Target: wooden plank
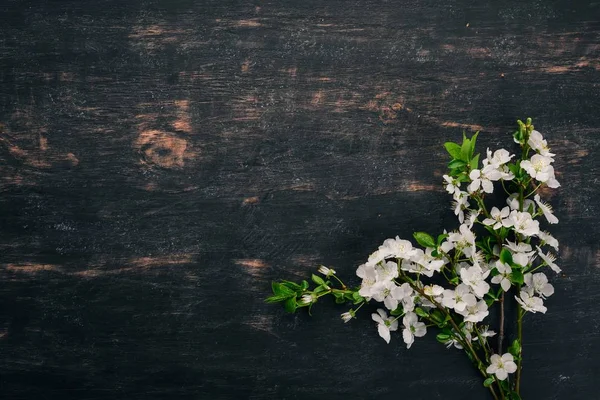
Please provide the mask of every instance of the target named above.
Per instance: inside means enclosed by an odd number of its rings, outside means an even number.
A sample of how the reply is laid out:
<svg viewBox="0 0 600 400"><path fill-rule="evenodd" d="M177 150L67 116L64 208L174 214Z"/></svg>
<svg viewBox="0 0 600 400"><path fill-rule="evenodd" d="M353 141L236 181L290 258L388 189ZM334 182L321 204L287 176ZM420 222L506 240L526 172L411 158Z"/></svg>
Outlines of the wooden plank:
<svg viewBox="0 0 600 400"><path fill-rule="evenodd" d="M358 283L353 271L383 239L397 235L408 238L414 230L439 231L456 225L440 182L446 161L442 142L459 138L463 130L481 130L480 146L508 146L515 119L532 115L557 152L556 173L564 186L549 194L561 222L555 232L561 242L564 277L556 280L547 316L532 316L525 324L524 399L593 399L600 329L598 194L600 113L600 5L596 2L485 1L472 4L458 1L416 0L397 3L355 0L253 2L170 0L40 2L9 0L0 5L0 306L0 393L11 399L190 398L230 399L405 398L457 399L486 397L485 390L463 354L442 348L430 334L407 352L398 336L387 346L378 338L368 314L349 325L339 322L340 309L324 301L311 318L303 314L291 316L263 302L272 279L306 277L320 264L332 265L347 281Z"/></svg>

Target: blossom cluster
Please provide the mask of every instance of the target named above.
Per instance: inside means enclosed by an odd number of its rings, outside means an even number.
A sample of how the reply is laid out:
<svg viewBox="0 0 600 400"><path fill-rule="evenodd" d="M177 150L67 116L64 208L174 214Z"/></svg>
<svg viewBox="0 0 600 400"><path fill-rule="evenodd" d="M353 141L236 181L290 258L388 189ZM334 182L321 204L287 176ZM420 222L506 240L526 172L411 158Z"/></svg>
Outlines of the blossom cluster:
<svg viewBox="0 0 600 400"><path fill-rule="evenodd" d="M272 282L273 295L266 302L282 302L289 313L306 306L309 312L322 296L332 295L339 304L352 303L354 307L340 315L344 323L354 319L358 310L371 301L383 304L371 315L379 334L387 343L391 342L392 332L401 331L403 341L408 349L433 326L437 329L436 339L447 346L464 350L484 378L484 383L495 399L520 399L519 388L522 354L522 320L529 313L547 313L547 299L556 291L544 271L562 272L555 259L560 243L545 228L559 222L552 208L542 197L551 189L560 187L553 165L555 156L541 133L534 128L529 118L525 123L518 121L519 126L513 137L521 150L520 154L512 154L508 149L486 150L485 157L480 162L480 154L474 154L478 132L468 139L464 133L462 143L444 143L445 148L452 158L448 165L449 172L443 176L443 185L452 198L452 209L458 220L457 228L433 236L424 232L417 232L413 235L418 245L398 236L385 240L355 272L362 282L359 287L352 288L344 284L333 269L321 265L318 271L321 275L311 275L316 288L310 289L307 281L296 283L288 281ZM506 302L516 308L517 337L508 345L504 345L504 308ZM490 315L499 315L499 323L490 322ZM498 201L501 191L507 196L505 202ZM495 347L488 338L498 337L498 343ZM499 312L491 313L490 308L499 307Z"/></svg>
<svg viewBox="0 0 600 400"><path fill-rule="evenodd" d="M391 339L390 332L398 330L401 319L402 338L409 349L417 338L426 335L428 325L444 326L432 318L432 311L440 309L457 324L440 338L448 344L461 348L478 340L484 341L495 333L482 324L490 314L489 308L498 302L503 293L513 292L521 313L543 313L547 311L545 300L555 292L542 268L547 267L557 273L561 271L555 262L556 257L549 248L557 251L559 244L553 236L541 227L546 224L556 224L558 220L549 204L543 201L537 192L541 187L556 188L560 186L553 168L554 157L541 133L531 129L528 135L515 135L515 140L523 149L523 157L518 158L505 149L487 150L479 168L478 157L472 155L476 135L470 139L464 138L463 144L447 143L446 148L454 158L450 165L450 173L443 176L445 188L453 200L452 208L460 224L456 230L439 235L437 239L423 232L415 234L415 238L422 248L414 247L411 242L398 237L387 239L355 272L362 280L359 293L365 299L383 303L384 308L380 308L372 316L381 337L389 343ZM512 354L494 355L489 356L487 372L502 381L517 370ZM487 208L483 199L498 189L507 191L506 206Z"/></svg>

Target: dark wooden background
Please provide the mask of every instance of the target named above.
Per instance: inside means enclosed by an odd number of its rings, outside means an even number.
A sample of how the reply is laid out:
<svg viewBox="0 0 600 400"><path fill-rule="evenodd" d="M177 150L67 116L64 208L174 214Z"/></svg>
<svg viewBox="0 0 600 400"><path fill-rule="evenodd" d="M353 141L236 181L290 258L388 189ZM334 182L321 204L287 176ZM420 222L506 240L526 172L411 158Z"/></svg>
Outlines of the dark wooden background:
<svg viewBox="0 0 600 400"><path fill-rule="evenodd" d="M561 243L563 276L552 280L556 288L546 316L534 315L525 322L524 399L598 399L600 340L599 151L600 139L600 1L319 0L241 1L144 0L46 1L2 0L0 7L0 397L10 399L486 399L487 393L463 353L443 348L430 334L407 351L398 334L388 346L378 336L368 311L351 324L342 324L338 314L346 310L324 300L313 314L286 315L280 307L263 304L271 279L304 279L321 263L335 267L341 277L356 285L355 268L386 238L397 235L409 238L414 229L433 232L457 227L440 180L447 160L441 143L460 138L462 130L481 130L481 146L510 146L515 118L533 117L557 154L556 168L563 187L547 194L562 223L553 231Z"/></svg>

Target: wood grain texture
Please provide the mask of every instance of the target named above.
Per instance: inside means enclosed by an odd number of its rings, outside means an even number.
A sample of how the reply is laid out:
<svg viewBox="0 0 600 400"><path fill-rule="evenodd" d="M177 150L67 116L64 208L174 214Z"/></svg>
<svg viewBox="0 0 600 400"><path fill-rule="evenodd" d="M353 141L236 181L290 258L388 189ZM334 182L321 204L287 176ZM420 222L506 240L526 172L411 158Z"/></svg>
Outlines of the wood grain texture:
<svg viewBox="0 0 600 400"><path fill-rule="evenodd" d="M441 143L458 138L463 130L481 130L480 146L509 146L514 119L532 115L556 152L560 190L548 194L562 222L554 232L561 242L563 277L552 280L556 288L546 316L532 316L525 324L524 399L597 399L600 345L600 220L598 179L600 175L600 3L596 1L507 1L411 0L394 2L369 0L241 1L144 0L52 1L4 0L0 7L0 394L7 399L483 399L488 395L463 354L442 348L430 334L407 352L397 335L389 346L379 339L368 314L350 324L341 324L338 307L324 301L311 318L303 313L292 316L262 302L273 279L306 277L321 263L334 266L340 275L355 284L354 270L384 238L456 226L440 183L446 160Z"/></svg>

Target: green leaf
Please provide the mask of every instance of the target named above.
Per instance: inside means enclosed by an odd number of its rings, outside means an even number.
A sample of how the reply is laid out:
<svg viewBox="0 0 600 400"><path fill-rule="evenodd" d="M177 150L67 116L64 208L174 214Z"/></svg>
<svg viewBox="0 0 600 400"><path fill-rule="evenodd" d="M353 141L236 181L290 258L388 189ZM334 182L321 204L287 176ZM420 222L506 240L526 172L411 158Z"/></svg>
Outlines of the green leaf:
<svg viewBox="0 0 600 400"><path fill-rule="evenodd" d="M500 256L500 260L502 263L510 265L513 261L511 252L508 249L504 248L501 251Z"/></svg>
<svg viewBox="0 0 600 400"><path fill-rule="evenodd" d="M471 158L473 156L476 142L479 132L478 130L471 138L470 141L470 147L469 158Z"/></svg>
<svg viewBox="0 0 600 400"><path fill-rule="evenodd" d="M451 335L443 333L440 333L436 335L436 338L438 342L446 344L445 343L449 340L451 339Z"/></svg>
<svg viewBox="0 0 600 400"><path fill-rule="evenodd" d="M314 274L312 274L312 278L311 276L312 281L318 285L325 285L325 281L320 277Z"/></svg>
<svg viewBox="0 0 600 400"><path fill-rule="evenodd" d="M519 143L522 143L523 141L523 134L519 131L515 131L513 135L514 139Z"/></svg>
<svg viewBox="0 0 600 400"><path fill-rule="evenodd" d="M285 301L284 306L286 311L290 313L294 313L296 311L297 305L296 300L296 296L293 296Z"/></svg>
<svg viewBox="0 0 600 400"><path fill-rule="evenodd" d="M467 163L461 160L453 160L448 164L448 168L451 169L459 169L464 167L468 164Z"/></svg>
<svg viewBox="0 0 600 400"><path fill-rule="evenodd" d="M390 315L394 316L398 316L402 314L403 312L403 311L402 307L397 307L396 309L391 311L390 314Z"/></svg>
<svg viewBox="0 0 600 400"><path fill-rule="evenodd" d="M487 387L491 386L493 383L495 379L492 377L488 377L490 378L485 379L483 383L484 386Z"/></svg>
<svg viewBox="0 0 600 400"><path fill-rule="evenodd" d="M480 154L476 154L471 160L469 164L471 169L478 169L479 160L480 156Z"/></svg>
<svg viewBox="0 0 600 400"><path fill-rule="evenodd" d="M514 391L510 393L510 400L522 400L521 396L516 392L514 392Z"/></svg>
<svg viewBox="0 0 600 400"><path fill-rule="evenodd" d="M522 285L524 282L524 276L521 270L517 268L513 268L511 274L510 273L511 281L514 283Z"/></svg>
<svg viewBox="0 0 600 400"><path fill-rule="evenodd" d="M421 246L426 247L436 247L436 244L433 237L430 235L424 232L416 232L412 234L416 240Z"/></svg>
<svg viewBox="0 0 600 400"><path fill-rule="evenodd" d="M354 304L356 304L360 303L364 301L364 298L357 292L352 292L352 297L354 301Z"/></svg>
<svg viewBox="0 0 600 400"><path fill-rule="evenodd" d="M305 280L304 279L301 283L301 288L304 292L304 290L308 289L309 285L309 283Z"/></svg>
<svg viewBox="0 0 600 400"><path fill-rule="evenodd" d="M508 349L509 353L513 355L515 358L519 358L521 353L521 348L520 343L518 339L515 339Z"/></svg>
<svg viewBox="0 0 600 400"><path fill-rule="evenodd" d="M450 235L446 234L439 234L437 238L437 242L438 246L441 245L442 241L448 237Z"/></svg>
<svg viewBox="0 0 600 400"><path fill-rule="evenodd" d="M275 303L284 301L288 299L289 297L290 296L285 296L275 295L267 298L265 300L266 303Z"/></svg>
<svg viewBox="0 0 600 400"><path fill-rule="evenodd" d="M467 162L470 160L470 156L472 155L471 150L471 144L470 140L465 137L463 140L463 143L461 147L461 155L460 159Z"/></svg>
<svg viewBox="0 0 600 400"><path fill-rule="evenodd" d="M451 155L453 159L461 159L461 148L457 143L449 142L445 142L444 146L449 154Z"/></svg>
<svg viewBox="0 0 600 400"><path fill-rule="evenodd" d="M295 291L277 282L272 282L272 289L273 293L277 296L284 296L289 297L295 295Z"/></svg>
<svg viewBox="0 0 600 400"><path fill-rule="evenodd" d="M443 323L445 319L444 316L439 310L435 309L430 314L430 318L435 322L438 324L439 324Z"/></svg>
<svg viewBox="0 0 600 400"><path fill-rule="evenodd" d="M285 281L281 281L281 285L282 285L290 289L295 292L296 291L301 290L301 286L293 282L283 280Z"/></svg>
<svg viewBox="0 0 600 400"><path fill-rule="evenodd" d="M324 292L328 290L327 286L324 284L316 287L313 291L314 294L318 294Z"/></svg>
<svg viewBox="0 0 600 400"><path fill-rule="evenodd" d="M415 309L415 313L419 316L423 317L424 318L428 318L429 316L429 315L426 311L419 307L418 307L416 308Z"/></svg>

